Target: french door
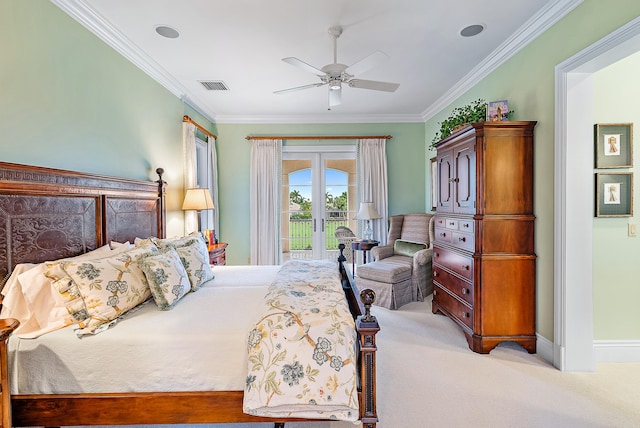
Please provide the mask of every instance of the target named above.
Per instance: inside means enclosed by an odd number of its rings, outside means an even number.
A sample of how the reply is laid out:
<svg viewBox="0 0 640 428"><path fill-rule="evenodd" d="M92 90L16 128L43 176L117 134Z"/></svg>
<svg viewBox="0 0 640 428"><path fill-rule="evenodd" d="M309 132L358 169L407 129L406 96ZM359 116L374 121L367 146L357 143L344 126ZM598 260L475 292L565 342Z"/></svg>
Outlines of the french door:
<svg viewBox="0 0 640 428"><path fill-rule="evenodd" d="M355 146L296 146L283 148L282 163L282 193L281 226L282 260L297 259L327 259L336 260L338 255L338 244L334 234L336 227L345 225L355 231L356 195L356 173Z"/></svg>

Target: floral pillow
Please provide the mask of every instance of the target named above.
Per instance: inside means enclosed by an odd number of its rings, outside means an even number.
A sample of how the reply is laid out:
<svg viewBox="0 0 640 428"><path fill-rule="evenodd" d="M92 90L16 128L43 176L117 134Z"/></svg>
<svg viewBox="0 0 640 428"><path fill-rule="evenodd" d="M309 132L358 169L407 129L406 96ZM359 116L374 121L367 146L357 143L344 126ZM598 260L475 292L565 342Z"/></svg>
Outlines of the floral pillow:
<svg viewBox="0 0 640 428"><path fill-rule="evenodd" d="M100 332L104 324L108 325L126 312L148 299L151 295L149 285L144 274L138 265L137 260L159 250L154 246L139 247L107 258L63 262L62 267L75 283L84 303L87 318L79 323L80 329L75 331L77 335L94 334ZM77 314L76 319L82 318L81 314ZM78 306L79 311L84 310Z"/></svg>
<svg viewBox="0 0 640 428"><path fill-rule="evenodd" d="M167 239L159 238L152 238L155 244L160 248L165 248L169 246L178 247L184 246L190 243L191 240L196 239L200 239L206 245L203 235L199 232L193 232L188 235L182 237L176 238L165 238Z"/></svg>
<svg viewBox="0 0 640 428"><path fill-rule="evenodd" d="M153 298L160 310L169 310L184 296L191 290L191 287L187 273L176 250L169 248L168 250L149 256L140 259L138 263L145 275L148 282Z"/></svg>
<svg viewBox="0 0 640 428"><path fill-rule="evenodd" d="M178 246L170 244L177 252L188 275L192 291L196 291L203 283L214 278L214 273L209 262L209 254L206 244L202 238L192 238L188 240L179 242L183 245Z"/></svg>

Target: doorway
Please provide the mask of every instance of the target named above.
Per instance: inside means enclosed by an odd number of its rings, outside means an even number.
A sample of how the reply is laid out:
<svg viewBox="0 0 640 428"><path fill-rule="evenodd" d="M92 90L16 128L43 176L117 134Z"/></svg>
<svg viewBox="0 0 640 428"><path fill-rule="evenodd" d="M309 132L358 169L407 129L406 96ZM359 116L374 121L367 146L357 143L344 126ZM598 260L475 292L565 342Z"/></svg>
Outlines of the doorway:
<svg viewBox="0 0 640 428"><path fill-rule="evenodd" d="M282 260L300 259L307 260L338 260L338 243L334 233L337 226L345 226L354 230L356 223L354 219L357 205L355 146L295 146L283 148L282 163L282 177L281 238Z"/></svg>

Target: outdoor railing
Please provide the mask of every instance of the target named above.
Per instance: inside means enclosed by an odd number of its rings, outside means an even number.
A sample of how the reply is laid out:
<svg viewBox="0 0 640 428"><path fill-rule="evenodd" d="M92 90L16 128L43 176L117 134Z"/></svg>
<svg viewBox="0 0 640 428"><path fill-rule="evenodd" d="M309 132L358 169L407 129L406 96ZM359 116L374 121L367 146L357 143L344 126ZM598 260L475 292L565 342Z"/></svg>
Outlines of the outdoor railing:
<svg viewBox="0 0 640 428"><path fill-rule="evenodd" d="M289 219L289 250L310 250L312 246L313 223L312 219ZM349 227L349 220L345 218L330 219L325 220L325 237L327 249L337 249L338 245L338 241L334 234L335 230L338 226L342 226ZM317 227L322 227L318 223Z"/></svg>

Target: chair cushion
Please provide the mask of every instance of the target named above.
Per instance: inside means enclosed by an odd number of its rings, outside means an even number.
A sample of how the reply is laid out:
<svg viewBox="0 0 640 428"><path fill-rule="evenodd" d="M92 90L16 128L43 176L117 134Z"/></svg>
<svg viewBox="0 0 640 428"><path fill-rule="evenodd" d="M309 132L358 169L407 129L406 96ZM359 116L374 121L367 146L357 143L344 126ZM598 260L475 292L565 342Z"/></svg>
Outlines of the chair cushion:
<svg viewBox="0 0 640 428"><path fill-rule="evenodd" d="M403 256L394 256L383 260L358 266L357 271L357 275L370 280L392 284L400 282L411 278L412 267L410 258ZM409 264L405 263L405 259L409 259Z"/></svg>
<svg viewBox="0 0 640 428"><path fill-rule="evenodd" d="M411 242L403 240L396 240L394 243L394 253L398 255L402 255L411 257L418 251L422 250L426 248L426 244L422 243Z"/></svg>

